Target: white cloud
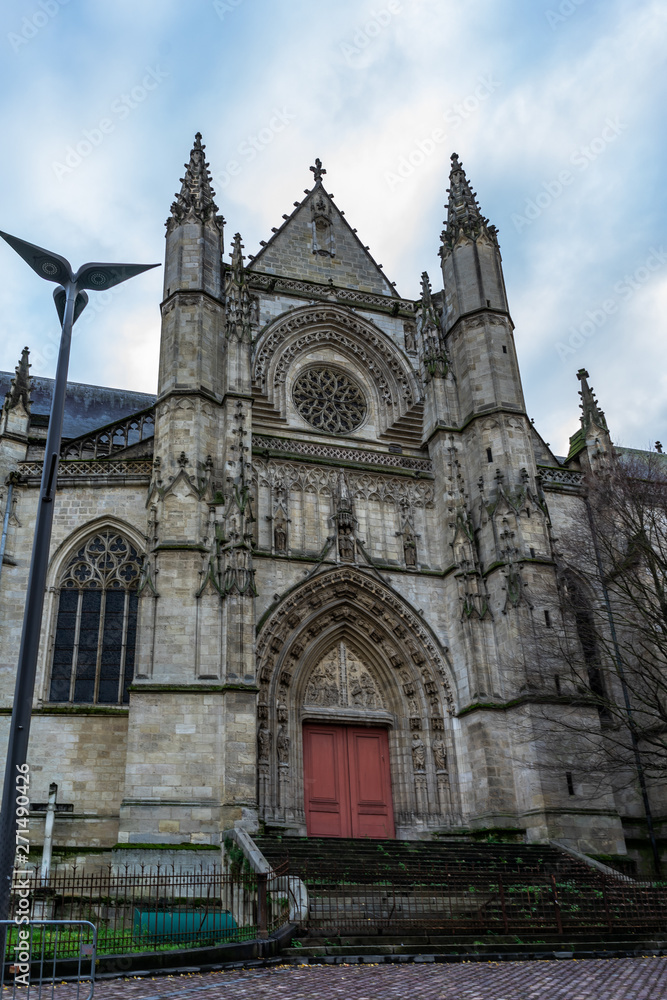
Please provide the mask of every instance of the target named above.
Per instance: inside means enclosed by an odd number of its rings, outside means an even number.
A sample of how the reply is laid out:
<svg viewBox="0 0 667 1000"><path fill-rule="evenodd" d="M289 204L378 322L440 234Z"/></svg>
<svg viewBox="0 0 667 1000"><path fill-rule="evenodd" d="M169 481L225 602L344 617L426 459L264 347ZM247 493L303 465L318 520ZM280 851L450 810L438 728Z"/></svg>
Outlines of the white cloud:
<svg viewBox="0 0 667 1000"><path fill-rule="evenodd" d="M163 254L163 225L195 131L202 130L229 236L240 229L250 254L311 182L308 166L320 155L337 202L403 295L416 295L422 269L439 285L437 253L451 150L460 153L485 213L498 226L530 415L561 453L578 419L575 369L586 363L600 396L627 443L642 444L661 414L666 350L660 336L662 280L658 275L576 354L572 365L559 362L554 345L663 239L665 198L657 164L664 160L664 139L657 127L665 100L662 66L667 32L667 11L657 0L588 1L552 31L540 6L482 0L406 0L376 33L366 27L386 3L244 1L221 19L209 2L190 9L175 1L70 4L18 54L7 45L0 76L5 95L0 115L5 150L0 172L6 197L0 227L66 253L78 264L85 258L160 260ZM161 277L136 278L94 321L94 347L75 342L71 364L80 381L125 383L128 388L155 390ZM13 369L24 343L46 346L56 318L48 290L2 247L6 279L0 286L0 305L4 320L0 367ZM58 179L51 164L107 115L115 126L72 173ZM122 120L110 110L114 101L140 82L147 68L160 65L169 76ZM574 180L520 233L511 221L566 168ZM599 136L608 117L628 124L583 171L570 162L573 153ZM385 177L443 126L447 136L400 183L390 187ZM241 144L267 127L276 108L295 116L251 158ZM639 324L641 347L629 365L623 361L628 336ZM627 372L642 381L643 403L635 406ZM494 81L490 94L475 105L474 96L483 79ZM13 30L18 15L5 7L0 32ZM234 158L242 169L224 183L225 167ZM359 58L349 57L356 38Z"/></svg>

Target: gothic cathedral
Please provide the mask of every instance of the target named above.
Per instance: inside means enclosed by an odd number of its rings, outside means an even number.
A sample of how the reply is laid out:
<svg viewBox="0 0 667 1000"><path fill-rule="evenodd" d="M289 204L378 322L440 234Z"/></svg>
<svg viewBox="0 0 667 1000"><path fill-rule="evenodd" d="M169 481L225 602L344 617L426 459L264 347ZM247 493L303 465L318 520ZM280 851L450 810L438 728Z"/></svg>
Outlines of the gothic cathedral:
<svg viewBox="0 0 667 1000"><path fill-rule="evenodd" d="M446 226L439 249L443 279L422 275L420 300L402 299L329 194L319 159L308 191L254 256L245 257L239 233L227 249L199 134L167 222L158 396L70 384L29 752L35 803L46 802L50 781L60 786L56 843L110 849L116 844L218 844L221 832L235 825L299 836L427 838L503 828L521 831L530 843L555 839L589 853L625 853L627 832L641 814L639 800L618 797L608 783L589 791L552 767L539 734L540 704L555 678L535 660L533 639L559 616L555 538L579 500L581 469L610 444L610 434L582 371L583 424L568 460L556 458L527 418L496 230L482 214L458 156L452 155ZM7 733L48 412L51 381L30 375L27 349L13 377L1 376L5 399L0 422L0 486L5 527L0 596L2 627L0 732ZM595 708L582 706L593 732L600 726Z"/></svg>

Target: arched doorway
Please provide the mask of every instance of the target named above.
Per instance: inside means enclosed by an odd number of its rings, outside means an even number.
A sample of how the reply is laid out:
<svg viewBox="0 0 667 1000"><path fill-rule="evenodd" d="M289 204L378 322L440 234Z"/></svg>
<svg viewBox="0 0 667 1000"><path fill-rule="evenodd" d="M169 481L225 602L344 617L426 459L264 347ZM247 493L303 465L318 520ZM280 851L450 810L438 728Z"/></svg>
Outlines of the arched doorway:
<svg viewBox="0 0 667 1000"><path fill-rule="evenodd" d="M449 684L449 667L428 628L397 594L371 574L349 567L328 571L294 589L265 619L257 644L259 693L258 716L258 770L260 817L270 826L299 834L325 835L328 823L330 835L417 837L427 831L455 827L460 821L455 742L451 719L453 700ZM320 782L316 809L307 782L315 778ZM314 758L328 753L329 764L313 764ZM330 779L333 766L339 769L335 780Z"/></svg>
<svg viewBox="0 0 667 1000"><path fill-rule="evenodd" d="M377 679L360 654L349 642L339 640L312 669L307 679L303 710L304 803L307 833L312 836L393 838L394 825L387 714ZM338 721L351 713L359 713L356 725Z"/></svg>

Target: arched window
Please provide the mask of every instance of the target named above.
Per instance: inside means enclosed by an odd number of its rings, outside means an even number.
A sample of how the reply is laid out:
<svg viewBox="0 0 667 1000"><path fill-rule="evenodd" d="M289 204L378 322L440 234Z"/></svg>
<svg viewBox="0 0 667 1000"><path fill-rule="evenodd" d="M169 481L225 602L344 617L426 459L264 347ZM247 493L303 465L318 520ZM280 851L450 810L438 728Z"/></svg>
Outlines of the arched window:
<svg viewBox="0 0 667 1000"><path fill-rule="evenodd" d="M111 529L101 531L88 539L68 562L61 577L58 611L49 696L51 702L121 704L129 702L129 687L133 676L136 635L137 591L142 558L133 546L121 535Z"/></svg>
<svg viewBox="0 0 667 1000"><path fill-rule="evenodd" d="M564 593L571 613L573 617L577 636L582 650L590 689L598 701L598 711L603 719L609 718L609 709L605 703L607 696L600 663L599 639L591 602L585 589L573 574L567 573L564 580Z"/></svg>

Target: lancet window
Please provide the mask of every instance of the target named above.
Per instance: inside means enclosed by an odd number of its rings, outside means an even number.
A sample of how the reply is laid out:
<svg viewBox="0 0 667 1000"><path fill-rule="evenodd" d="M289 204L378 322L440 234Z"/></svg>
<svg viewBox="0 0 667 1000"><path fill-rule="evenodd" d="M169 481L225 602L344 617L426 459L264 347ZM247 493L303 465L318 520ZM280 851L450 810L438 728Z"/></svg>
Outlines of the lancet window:
<svg viewBox="0 0 667 1000"><path fill-rule="evenodd" d="M137 591L141 566L141 556L128 540L114 530L105 530L96 534L85 541L68 562L61 577L49 696L51 702L107 704L122 704L129 702L129 687L133 679L138 596Z"/></svg>

